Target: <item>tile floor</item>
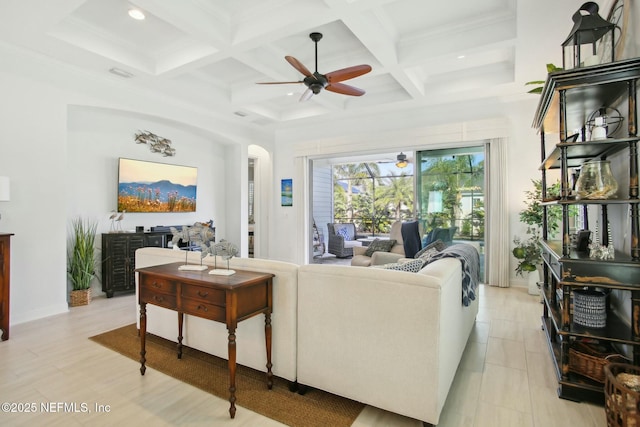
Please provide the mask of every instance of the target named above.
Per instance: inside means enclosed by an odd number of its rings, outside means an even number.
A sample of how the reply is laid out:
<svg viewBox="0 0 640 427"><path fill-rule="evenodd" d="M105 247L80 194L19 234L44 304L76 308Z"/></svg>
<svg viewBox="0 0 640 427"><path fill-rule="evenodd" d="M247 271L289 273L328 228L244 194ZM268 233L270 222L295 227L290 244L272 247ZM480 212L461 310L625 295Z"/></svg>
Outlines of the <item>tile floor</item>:
<svg viewBox="0 0 640 427"><path fill-rule="evenodd" d="M136 425L171 426L277 426L282 425L239 406L235 421L228 418L228 402L152 370L141 378L138 363L90 341L88 337L135 321L135 301L132 294L109 299L96 297L89 306L70 309L69 313L13 326L10 340L0 343L0 401L22 405L36 403L36 413L0 413L0 426L125 426ZM603 407L557 399L553 369L540 326L541 307L538 297L529 296L524 288L496 288L481 286L479 315L446 403L439 426L490 427L534 426L539 427L568 426L606 426ZM354 423L354 427L377 426L419 427L421 422L367 406ZM92 411L65 412L58 402L85 404ZM48 412L41 410L41 403L50 404Z"/></svg>

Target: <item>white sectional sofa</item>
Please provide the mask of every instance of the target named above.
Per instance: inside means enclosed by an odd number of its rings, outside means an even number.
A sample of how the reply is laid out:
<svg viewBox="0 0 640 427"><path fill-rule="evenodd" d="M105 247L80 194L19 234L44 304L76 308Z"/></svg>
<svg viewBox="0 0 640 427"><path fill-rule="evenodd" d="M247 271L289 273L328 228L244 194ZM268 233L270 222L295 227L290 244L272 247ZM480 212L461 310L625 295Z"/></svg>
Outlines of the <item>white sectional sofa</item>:
<svg viewBox="0 0 640 427"><path fill-rule="evenodd" d="M296 381L297 323L297 284L298 266L292 263L252 258L231 258L230 269L269 272L275 274L273 281L272 352L273 374L290 381ZM183 344L226 359L228 355L228 332L224 324L192 316L185 316L183 331ZM255 369L266 372L265 337L264 333L265 323L264 316L260 315L240 322L237 328L237 363ZM147 247L136 250L135 266L140 268L176 262L184 262L186 253L190 256L189 263L200 263L200 253L168 249ZM178 329L176 312L148 304L147 309L147 332L177 342ZM213 265L213 258L208 257L203 260L206 265ZM137 298L138 287L136 285L136 313L138 313ZM220 258L217 265L220 269Z"/></svg>
<svg viewBox="0 0 640 427"><path fill-rule="evenodd" d="M446 258L432 262L416 273L360 267L316 264L300 266L283 262L248 258L232 258L230 264L231 268L275 273L273 292L273 375L307 386L324 390L367 404L433 424L437 423L478 312L477 299L468 306L462 306L461 262L456 259ZM237 331L237 363L266 372L266 358L264 348L264 317L257 316L239 323ZM225 325L186 315L183 344L225 358L227 354L227 331ZM147 304L147 331L175 342L177 335L177 314L172 311ZM158 248L143 248L136 251L136 268L181 261L185 260L185 252ZM199 253L189 253L191 263L200 261ZM214 260L205 257L205 263L211 265Z"/></svg>
<svg viewBox="0 0 640 427"><path fill-rule="evenodd" d="M477 298L468 306L462 305L461 263L457 259L445 258L426 265L418 274L373 268L331 265L307 265L300 267L298 281L298 382L380 408L436 425L479 310Z"/></svg>

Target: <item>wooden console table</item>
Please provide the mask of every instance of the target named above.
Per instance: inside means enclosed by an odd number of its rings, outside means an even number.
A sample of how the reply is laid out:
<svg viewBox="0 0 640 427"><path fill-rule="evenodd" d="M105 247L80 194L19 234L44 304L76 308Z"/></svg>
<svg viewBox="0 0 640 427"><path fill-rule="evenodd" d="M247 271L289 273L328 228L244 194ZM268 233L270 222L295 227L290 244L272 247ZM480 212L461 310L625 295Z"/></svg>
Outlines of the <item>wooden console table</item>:
<svg viewBox="0 0 640 427"><path fill-rule="evenodd" d="M182 356L182 333L184 314L192 315L227 324L228 334L228 363L230 379L230 407L229 412L232 419L235 415L236 363L236 332L237 323L261 313L265 314L265 337L267 361L267 386L271 390L273 383L271 356L272 334L271 320L272 306L272 282L273 274L236 270L236 274L229 276L209 275L208 270L200 271L182 271L177 268L184 263L175 263L137 269L139 276L140 331L141 345L140 373L144 375L146 368L145 348L146 328L146 307L147 303L173 310L178 312L178 331L177 356L179 360Z"/></svg>
<svg viewBox="0 0 640 427"><path fill-rule="evenodd" d="M2 332L0 339L3 341L9 339L10 319L10 239L13 234L9 233L0 233L0 328Z"/></svg>

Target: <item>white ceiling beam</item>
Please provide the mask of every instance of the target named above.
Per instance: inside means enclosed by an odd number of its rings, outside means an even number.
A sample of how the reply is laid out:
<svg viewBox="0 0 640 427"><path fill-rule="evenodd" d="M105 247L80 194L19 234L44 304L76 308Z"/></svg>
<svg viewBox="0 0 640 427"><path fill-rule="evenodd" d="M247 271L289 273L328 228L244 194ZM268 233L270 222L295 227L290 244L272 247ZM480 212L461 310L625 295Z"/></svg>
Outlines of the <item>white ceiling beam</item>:
<svg viewBox="0 0 640 427"><path fill-rule="evenodd" d="M188 2L182 1L167 2L166 0L135 0L134 3L142 9L151 13L160 19L174 26L195 39L203 43L209 44L217 50L223 50L231 44L231 26L230 17L220 10L212 10L210 6L199 1L192 1Z"/></svg>

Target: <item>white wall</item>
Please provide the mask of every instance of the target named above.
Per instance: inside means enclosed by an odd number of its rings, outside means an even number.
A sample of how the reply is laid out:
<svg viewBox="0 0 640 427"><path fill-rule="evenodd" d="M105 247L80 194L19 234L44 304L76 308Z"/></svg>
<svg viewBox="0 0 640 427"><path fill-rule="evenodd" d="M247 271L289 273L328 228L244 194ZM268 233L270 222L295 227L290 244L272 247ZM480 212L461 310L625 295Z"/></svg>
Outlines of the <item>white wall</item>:
<svg viewBox="0 0 640 427"><path fill-rule="evenodd" d="M225 186L214 185L225 180L225 146L216 142L213 135L173 122L143 115L108 109L80 106L70 106L68 111L67 154L68 167L66 180L67 198L67 218L83 217L98 222L98 233L109 233L111 225L109 218L111 212L117 210L118 157L196 167L198 171L197 205L195 213L125 213L121 226L124 231L133 231L137 225L147 229L152 226L165 225L192 225L195 221L205 222L213 218L218 235L225 235L226 214L223 203L217 202L225 199ZM176 156L167 157L151 152L146 144L135 144L134 133L146 130L171 140ZM93 295L101 295L101 285L97 279L92 284ZM96 241L100 248L101 236Z"/></svg>
<svg viewBox="0 0 640 427"><path fill-rule="evenodd" d="M0 230L15 233L11 245L11 283L10 324L58 313L67 310L66 279L65 225L66 219L65 203L67 198L65 171L67 167L66 148L66 108L61 91L48 85L0 72L0 155L0 175L10 177L11 201L0 203Z"/></svg>

